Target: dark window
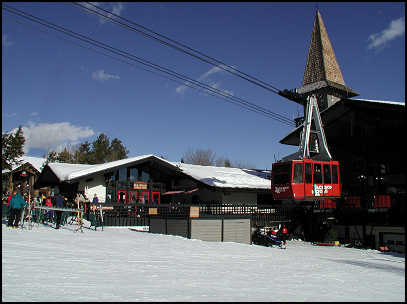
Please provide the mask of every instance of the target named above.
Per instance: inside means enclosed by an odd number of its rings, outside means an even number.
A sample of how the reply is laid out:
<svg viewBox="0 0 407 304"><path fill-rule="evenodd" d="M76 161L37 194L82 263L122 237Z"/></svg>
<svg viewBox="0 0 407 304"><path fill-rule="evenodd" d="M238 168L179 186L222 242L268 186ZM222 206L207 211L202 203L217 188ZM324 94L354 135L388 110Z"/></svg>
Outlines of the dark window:
<svg viewBox="0 0 407 304"><path fill-rule="evenodd" d="M330 166L329 164L325 164L323 167L324 171L324 180L326 184L330 184L331 182L331 173Z"/></svg>
<svg viewBox="0 0 407 304"><path fill-rule="evenodd" d="M148 182L150 178L150 177L149 173L143 170L141 176L140 180L146 182Z"/></svg>
<svg viewBox="0 0 407 304"><path fill-rule="evenodd" d="M281 174L274 175L273 183L277 185L285 184L289 184L290 182L290 177L289 173L283 174L279 173Z"/></svg>
<svg viewBox="0 0 407 304"><path fill-rule="evenodd" d="M334 184L338 184L338 178L337 169L337 165L332 165L332 183Z"/></svg>
<svg viewBox="0 0 407 304"><path fill-rule="evenodd" d="M298 184L304 183L303 182L303 164L301 163L295 163L294 166L294 174L293 183Z"/></svg>
<svg viewBox="0 0 407 304"><path fill-rule="evenodd" d="M273 184L279 185L284 184L289 184L291 181L291 163L287 164L287 163L283 164L276 164L273 168L272 174L273 178Z"/></svg>
<svg viewBox="0 0 407 304"><path fill-rule="evenodd" d="M136 203L137 201L137 195L135 191L129 191L129 202Z"/></svg>
<svg viewBox="0 0 407 304"><path fill-rule="evenodd" d="M130 168L129 171L130 175L129 173L129 180L132 181L137 181L138 179L138 168Z"/></svg>
<svg viewBox="0 0 407 304"><path fill-rule="evenodd" d="M312 174L311 165L310 163L306 163L305 166L305 181L307 184L311 184L312 182Z"/></svg>
<svg viewBox="0 0 407 304"><path fill-rule="evenodd" d="M314 174L313 181L314 179L314 184L322 184L323 182L322 175L322 171L321 164L314 164Z"/></svg>
<svg viewBox="0 0 407 304"><path fill-rule="evenodd" d="M123 167L124 168L120 168L119 171L119 181L126 181L127 179L127 168Z"/></svg>

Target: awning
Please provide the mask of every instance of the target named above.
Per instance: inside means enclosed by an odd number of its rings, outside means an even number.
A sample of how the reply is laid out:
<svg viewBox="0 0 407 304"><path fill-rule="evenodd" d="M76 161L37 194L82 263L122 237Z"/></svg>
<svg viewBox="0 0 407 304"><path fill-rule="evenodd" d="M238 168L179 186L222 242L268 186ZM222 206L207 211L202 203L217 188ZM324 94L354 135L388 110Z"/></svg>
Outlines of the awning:
<svg viewBox="0 0 407 304"><path fill-rule="evenodd" d="M170 191L166 192L161 194L162 195L171 195L184 193L184 191Z"/></svg>
<svg viewBox="0 0 407 304"><path fill-rule="evenodd" d="M199 190L199 188L197 188L187 191L170 191L160 194L163 195L168 195L183 194L190 194Z"/></svg>
<svg viewBox="0 0 407 304"><path fill-rule="evenodd" d="M199 190L200 189L196 188L194 189L193 189L189 191L184 192L187 194L190 194Z"/></svg>

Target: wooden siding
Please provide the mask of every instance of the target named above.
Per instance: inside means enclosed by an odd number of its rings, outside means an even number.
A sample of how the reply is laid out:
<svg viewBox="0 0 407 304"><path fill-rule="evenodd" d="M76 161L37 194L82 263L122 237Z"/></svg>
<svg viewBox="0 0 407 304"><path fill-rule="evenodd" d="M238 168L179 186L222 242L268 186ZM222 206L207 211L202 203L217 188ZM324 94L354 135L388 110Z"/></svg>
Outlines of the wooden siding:
<svg viewBox="0 0 407 304"><path fill-rule="evenodd" d="M251 243L251 228L250 219L224 219L223 238L223 242L233 242L249 244Z"/></svg>
<svg viewBox="0 0 407 304"><path fill-rule="evenodd" d="M191 232L190 239L198 239L206 241L215 241L219 242L222 241L222 219L191 219Z"/></svg>

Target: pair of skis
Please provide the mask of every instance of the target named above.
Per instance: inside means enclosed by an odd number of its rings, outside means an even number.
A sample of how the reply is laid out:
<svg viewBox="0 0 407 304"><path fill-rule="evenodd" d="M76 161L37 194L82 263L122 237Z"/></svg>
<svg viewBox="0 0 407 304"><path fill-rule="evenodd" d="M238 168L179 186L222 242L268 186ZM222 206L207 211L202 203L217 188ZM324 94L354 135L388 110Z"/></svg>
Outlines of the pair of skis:
<svg viewBox="0 0 407 304"><path fill-rule="evenodd" d="M21 212L20 219L20 228L22 229L26 228L24 226L24 222L27 217L28 218L28 227L31 231L33 225L32 225L31 221L32 215L32 210L30 202L28 205L28 209L27 216L26 218L25 216L26 207L23 207Z"/></svg>

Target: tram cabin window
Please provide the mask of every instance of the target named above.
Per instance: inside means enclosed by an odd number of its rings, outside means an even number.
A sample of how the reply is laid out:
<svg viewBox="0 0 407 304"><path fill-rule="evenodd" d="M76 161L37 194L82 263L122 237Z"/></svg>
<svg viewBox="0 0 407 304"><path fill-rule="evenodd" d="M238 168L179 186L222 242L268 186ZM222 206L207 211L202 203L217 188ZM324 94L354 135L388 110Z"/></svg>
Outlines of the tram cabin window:
<svg viewBox="0 0 407 304"><path fill-rule="evenodd" d="M295 184L299 184L303 183L303 164L301 163L295 163L294 166L294 172L293 183Z"/></svg>
<svg viewBox="0 0 407 304"><path fill-rule="evenodd" d="M313 181L314 179L314 184L321 184L323 183L322 174L321 164L314 164L314 174Z"/></svg>
<svg viewBox="0 0 407 304"><path fill-rule="evenodd" d="M332 183L334 184L338 184L338 178L337 165L332 165Z"/></svg>
<svg viewBox="0 0 407 304"><path fill-rule="evenodd" d="M329 164L325 164L323 165L324 173L324 181L326 184L330 184L331 182L331 173L330 166Z"/></svg>
<svg viewBox="0 0 407 304"><path fill-rule="evenodd" d="M273 170L273 183L279 185L284 184L288 184L290 183L291 169L291 163L289 164L280 164L274 167Z"/></svg>
<svg viewBox="0 0 407 304"><path fill-rule="evenodd" d="M305 163L305 181L307 184L311 184L312 182L312 176L311 163Z"/></svg>

